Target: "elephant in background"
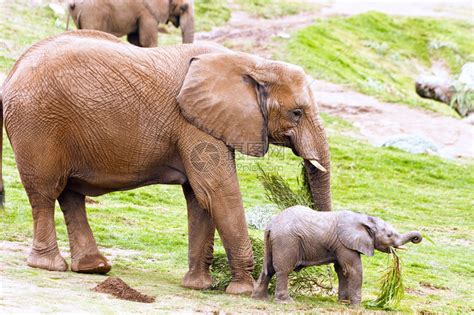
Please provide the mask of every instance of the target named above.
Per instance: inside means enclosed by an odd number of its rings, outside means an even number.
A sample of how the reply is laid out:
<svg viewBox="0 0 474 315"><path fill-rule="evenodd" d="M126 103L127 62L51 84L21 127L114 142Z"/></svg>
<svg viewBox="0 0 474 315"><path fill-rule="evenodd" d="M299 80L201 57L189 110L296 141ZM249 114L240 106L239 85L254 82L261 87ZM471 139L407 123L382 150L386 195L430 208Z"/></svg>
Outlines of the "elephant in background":
<svg viewBox="0 0 474 315"><path fill-rule="evenodd" d="M363 271L360 255L374 256L374 249L384 252L389 253L391 247L397 248L409 242L418 243L422 241L422 234L416 231L400 234L390 225L379 218L347 211L318 212L304 206L296 206L287 209L272 219L265 232L265 251L262 271L252 295L256 299L268 299L268 284L275 273L277 278L275 297L278 302L286 302L291 300L288 294L288 274L294 270L298 271L305 267L333 263L339 280L338 297L339 301L348 301L354 305L360 304Z"/></svg>
<svg viewBox="0 0 474 315"><path fill-rule="evenodd" d="M224 245L232 272L232 281L225 292L237 294L251 292L254 280L251 275L254 264L234 158L235 149L250 156L265 156L271 143L288 147L304 159L315 204L320 210L331 211L330 164L328 144L316 104L304 72L300 67L243 53L237 53L217 45L182 45L145 49L121 42L118 38L102 32L81 30L69 32L41 41L29 48L16 63L2 86L0 103L3 109L5 128L14 151L19 174L31 204L34 222L33 245L27 261L29 266L63 272L69 268L58 249L54 220L54 206L57 199L66 221L71 251L72 272L107 273L112 267L98 249L86 216L85 196L92 196L154 184L173 184L182 186L188 209L189 270L183 279L183 286L196 289L206 289L213 283L208 269L212 261L214 234L217 229Z"/></svg>
<svg viewBox="0 0 474 315"><path fill-rule="evenodd" d="M126 35L129 42L137 46L144 47L157 47L158 26L160 22L164 24L170 22L176 27L181 27L182 43L192 43L194 38L194 15L193 0L71 0L68 9L78 29L88 29L97 30L109 33L119 37Z"/></svg>

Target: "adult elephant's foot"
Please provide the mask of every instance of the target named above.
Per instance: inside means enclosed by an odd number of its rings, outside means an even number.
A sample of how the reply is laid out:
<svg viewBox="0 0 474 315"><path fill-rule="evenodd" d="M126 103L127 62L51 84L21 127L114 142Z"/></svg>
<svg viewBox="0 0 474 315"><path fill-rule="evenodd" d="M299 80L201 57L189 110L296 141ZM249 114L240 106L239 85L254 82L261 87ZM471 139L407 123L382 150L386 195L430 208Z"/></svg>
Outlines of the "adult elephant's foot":
<svg viewBox="0 0 474 315"><path fill-rule="evenodd" d="M252 293L254 285L254 281L252 277L250 276L244 279L233 281L228 285L226 289L226 293L230 294L243 295L249 295Z"/></svg>
<svg viewBox="0 0 474 315"><path fill-rule="evenodd" d="M111 266L108 261L104 256L99 253L96 254L86 255L80 258L72 259L71 270L75 272L81 273L102 274L106 274L111 270Z"/></svg>
<svg viewBox="0 0 474 315"><path fill-rule="evenodd" d="M43 269L53 271L64 271L68 270L68 265L65 260L60 254L59 251L48 252L46 253L42 253L34 249L33 248L28 257L27 261L27 265L31 267Z"/></svg>
<svg viewBox="0 0 474 315"><path fill-rule="evenodd" d="M212 279L208 272L200 271L202 272L192 271L188 271L184 277L182 281L182 286L186 288L198 290L204 290L210 288L212 284Z"/></svg>

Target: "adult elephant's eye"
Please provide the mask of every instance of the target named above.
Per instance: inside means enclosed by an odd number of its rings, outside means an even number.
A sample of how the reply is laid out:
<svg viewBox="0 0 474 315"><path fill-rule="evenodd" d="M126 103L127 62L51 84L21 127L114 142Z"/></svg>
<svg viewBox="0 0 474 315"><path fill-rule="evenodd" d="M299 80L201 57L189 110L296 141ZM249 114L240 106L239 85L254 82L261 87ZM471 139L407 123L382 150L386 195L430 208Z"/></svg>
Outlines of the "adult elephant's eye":
<svg viewBox="0 0 474 315"><path fill-rule="evenodd" d="M297 122L299 121L303 114L303 110L298 108L290 111L290 115L291 119Z"/></svg>

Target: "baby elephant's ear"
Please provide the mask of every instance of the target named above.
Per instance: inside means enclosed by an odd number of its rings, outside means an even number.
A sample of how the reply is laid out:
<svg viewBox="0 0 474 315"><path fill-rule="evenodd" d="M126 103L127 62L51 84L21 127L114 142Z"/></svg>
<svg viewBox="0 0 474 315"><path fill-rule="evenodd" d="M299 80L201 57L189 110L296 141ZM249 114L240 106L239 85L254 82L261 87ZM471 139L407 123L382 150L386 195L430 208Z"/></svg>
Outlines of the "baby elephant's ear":
<svg viewBox="0 0 474 315"><path fill-rule="evenodd" d="M214 53L198 56L192 60L187 74L177 99L182 113L187 120L198 128L223 141L228 145L245 154L253 156L264 156L268 149L267 118L267 109L266 105L267 95L265 84L260 77L256 77L254 69L261 60L250 55L230 53Z"/></svg>
<svg viewBox="0 0 474 315"><path fill-rule="evenodd" d="M367 216L354 213L349 214L342 214L336 227L338 238L344 246L349 249L354 250L365 255L370 256L374 256L374 239L371 232L371 226Z"/></svg>

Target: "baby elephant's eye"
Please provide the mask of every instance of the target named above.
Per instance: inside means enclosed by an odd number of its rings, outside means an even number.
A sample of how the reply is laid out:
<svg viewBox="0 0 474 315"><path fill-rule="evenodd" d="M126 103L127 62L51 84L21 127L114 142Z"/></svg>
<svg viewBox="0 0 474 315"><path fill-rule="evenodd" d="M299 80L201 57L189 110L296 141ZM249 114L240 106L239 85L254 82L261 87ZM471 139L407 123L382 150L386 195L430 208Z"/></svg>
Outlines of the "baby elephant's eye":
<svg viewBox="0 0 474 315"><path fill-rule="evenodd" d="M393 233L390 233L387 235L390 239L393 235Z"/></svg>
<svg viewBox="0 0 474 315"><path fill-rule="evenodd" d="M303 110L298 108L296 109L294 109L290 111L290 115L293 120L297 122L301 118L303 114Z"/></svg>

